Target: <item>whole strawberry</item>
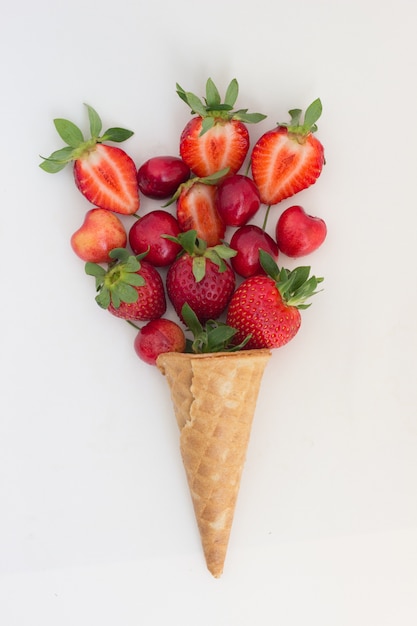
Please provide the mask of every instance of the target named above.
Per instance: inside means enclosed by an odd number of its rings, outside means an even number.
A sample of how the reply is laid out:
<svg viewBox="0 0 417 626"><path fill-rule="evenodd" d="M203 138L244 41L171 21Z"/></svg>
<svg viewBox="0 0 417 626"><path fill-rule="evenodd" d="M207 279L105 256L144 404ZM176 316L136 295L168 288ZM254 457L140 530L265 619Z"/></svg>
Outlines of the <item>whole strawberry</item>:
<svg viewBox="0 0 417 626"><path fill-rule="evenodd" d="M185 303L189 305L201 323L218 318L226 308L235 288L235 275L231 267L225 260L236 253L224 244L212 247L207 247L206 243L197 237L194 229L179 235L177 239L184 248L184 252L169 268L166 279L166 285L168 296L177 314L183 322L182 309Z"/></svg>
<svg viewBox="0 0 417 626"><path fill-rule="evenodd" d="M117 213L129 215L134 213L139 209L140 201L136 167L134 162L128 154L120 148L105 144L106 141L121 142L132 136L133 132L122 128L110 128L100 136L102 125L100 117L92 107L86 105L88 110L91 138L86 140L78 127L70 121L58 118L53 121L58 133L67 146L53 153L40 164L41 169L49 173L55 173L63 169L68 163L73 162L73 169L74 179L77 187L87 200L99 208L109 210Z"/></svg>
<svg viewBox="0 0 417 626"><path fill-rule="evenodd" d="M303 124L300 119L302 111L298 108L290 111L291 120L289 124L280 124L275 128L262 135L255 145L251 155L251 164L253 179L258 188L262 202L267 205L273 205L297 193L315 183L321 172L325 162L323 146L313 134L317 129L316 123L322 113L322 104L318 98L306 109Z"/></svg>
<svg viewBox="0 0 417 626"><path fill-rule="evenodd" d="M184 128L180 138L180 154L183 160L190 168L195 175L201 177L207 176L227 167L231 174L237 172L243 164L250 145L249 134L246 124L255 123L265 119L265 115L257 113L249 114L247 109L232 111L238 96L239 88L237 81L233 79L228 86L223 104L218 90L213 81L209 78L206 84L206 96L203 101L191 92L187 92L177 84L177 93L181 99L189 105L193 114L196 114Z"/></svg>
<svg viewBox="0 0 417 626"><path fill-rule="evenodd" d="M163 282L157 270L151 265L142 260L144 255L132 256L125 248L118 248L111 251L110 255L113 260L106 271L101 265L93 263L86 263L85 268L86 273L95 277L97 294L96 301L100 307L106 309L115 316L126 320L147 321L159 318L166 312L166 301Z"/></svg>
<svg viewBox="0 0 417 626"><path fill-rule="evenodd" d="M301 317L300 310L311 306L305 302L310 296L315 295L317 286L323 279L309 276L310 267L298 267L291 271L284 269L279 270L274 260L268 254L261 250L260 255L262 265L268 275L257 275L244 280L235 292L230 301L226 319L226 323L237 330L235 341L243 341L250 333L251 337L246 345L246 349L267 348L278 348L288 343L297 333L301 325Z"/></svg>

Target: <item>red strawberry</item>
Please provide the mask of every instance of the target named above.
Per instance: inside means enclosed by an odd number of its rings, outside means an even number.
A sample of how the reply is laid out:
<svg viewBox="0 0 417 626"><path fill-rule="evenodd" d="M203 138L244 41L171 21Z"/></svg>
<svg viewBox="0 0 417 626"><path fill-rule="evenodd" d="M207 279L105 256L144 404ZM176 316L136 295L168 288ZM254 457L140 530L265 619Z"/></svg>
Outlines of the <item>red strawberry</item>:
<svg viewBox="0 0 417 626"><path fill-rule="evenodd" d="M185 127L180 137L180 155L196 176L202 177L207 176L227 167L231 174L237 172L243 164L250 144L246 123L256 123L262 120L267 116L257 113L249 114L247 109L232 111L238 96L239 87L236 78L232 80L227 89L223 104L218 90L213 81L209 78L206 84L206 96L203 101L192 93L186 92L177 83L177 92L180 98L190 106L192 113L197 114Z"/></svg>
<svg viewBox="0 0 417 626"><path fill-rule="evenodd" d="M216 202L216 183L223 179L228 170L222 170L211 176L200 178L195 177L180 185L170 202L166 206L176 200L176 214L178 223L181 231L184 232L191 230L195 230L199 238L204 240L208 247L214 246L220 243L224 236L226 227L217 209Z"/></svg>
<svg viewBox="0 0 417 626"><path fill-rule="evenodd" d="M231 298L227 314L226 323L237 330L235 337L236 342L243 341L248 334L252 335L246 346L247 349L264 348L278 348L288 343L297 333L301 324L300 310L309 307L305 303L306 299L315 294L318 284L323 278L309 277L310 267L299 267L291 271L283 269L279 270L272 258L268 254L260 251L261 261L267 274L253 276L243 281Z"/></svg>
<svg viewBox="0 0 417 626"><path fill-rule="evenodd" d="M101 119L93 108L87 105L90 123L91 139L85 140L81 131L76 125L66 119L55 119L54 123L60 137L69 145L53 153L40 164L41 168L50 173L55 173L61 170L70 162L74 162L73 169L76 186L85 197L98 208L106 209L121 214L133 214L138 210L140 202L135 162L120 148L103 144L107 141L121 142L133 135L132 131L119 128L110 128L103 135L99 136L102 129Z"/></svg>
<svg viewBox="0 0 417 626"><path fill-rule="evenodd" d="M144 255L132 256L126 249L118 248L111 251L110 255L114 262L110 264L106 271L101 265L93 263L86 263L85 269L86 273L95 277L97 293L96 301L99 305L117 317L128 320L147 321L159 318L166 312L166 302L163 282L157 270L151 264L141 261Z"/></svg>
<svg viewBox="0 0 417 626"><path fill-rule="evenodd" d="M262 202L267 205L273 205L293 195L315 183L321 172L325 162L323 146L313 134L317 129L316 122L320 117L322 110L321 100L317 99L306 109L303 125L300 121L302 111L298 109L289 111L291 118L290 124L280 124L275 128L262 135L255 145L251 155L251 163L253 179L259 190Z"/></svg>
<svg viewBox="0 0 417 626"><path fill-rule="evenodd" d="M184 321L182 314L183 305L187 303L194 312L200 322L204 324L207 320L218 318L226 308L235 288L235 275L232 269L224 260L233 256L236 253L225 245L208 247L204 241L196 237L196 232L191 230L186 233L180 234L177 239L184 248L184 252L170 267L167 274L166 285L168 295L178 316Z"/></svg>

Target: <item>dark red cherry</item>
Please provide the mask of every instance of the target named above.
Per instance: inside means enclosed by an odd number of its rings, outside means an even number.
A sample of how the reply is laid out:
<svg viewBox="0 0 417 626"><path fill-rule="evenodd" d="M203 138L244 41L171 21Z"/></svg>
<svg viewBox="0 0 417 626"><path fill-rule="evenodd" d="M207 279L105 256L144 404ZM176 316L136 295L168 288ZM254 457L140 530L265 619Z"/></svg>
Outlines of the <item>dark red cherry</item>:
<svg viewBox="0 0 417 626"><path fill-rule="evenodd" d="M230 247L237 251L237 255L231 258L231 263L236 273L245 278L258 274L265 274L259 259L259 250L262 249L268 253L276 260L278 259L279 250L277 244L270 235L257 225L244 225L234 232L230 242Z"/></svg>
<svg viewBox="0 0 417 626"><path fill-rule="evenodd" d="M131 228L128 235L130 246L135 255L140 254L149 249L146 259L151 265L162 267L171 264L175 259L179 251L182 249L180 245L162 236L163 235L168 235L176 237L180 231L178 223L175 217L171 214L161 209L152 211L146 214L135 222Z"/></svg>
<svg viewBox="0 0 417 626"><path fill-rule="evenodd" d="M138 185L140 190L145 196L156 199L163 199L171 197L182 183L188 180L191 174L190 168L184 162L181 158L172 156L157 156L149 159L139 167L137 174Z"/></svg>
<svg viewBox="0 0 417 626"><path fill-rule="evenodd" d="M258 190L252 179L244 175L236 174L226 178L217 188L216 205L219 213L224 223L229 226L241 226L247 223L251 217L255 215L261 204Z"/></svg>

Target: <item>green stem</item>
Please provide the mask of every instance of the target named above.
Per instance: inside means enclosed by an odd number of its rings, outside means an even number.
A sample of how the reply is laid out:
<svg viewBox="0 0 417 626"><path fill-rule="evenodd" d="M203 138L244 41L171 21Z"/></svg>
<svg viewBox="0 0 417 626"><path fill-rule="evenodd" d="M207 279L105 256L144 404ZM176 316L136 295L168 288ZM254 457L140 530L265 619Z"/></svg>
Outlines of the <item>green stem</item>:
<svg viewBox="0 0 417 626"><path fill-rule="evenodd" d="M262 230L266 231L266 227L268 219L271 206L272 205L268 205L265 215L264 221L262 226Z"/></svg>
<svg viewBox="0 0 417 626"><path fill-rule="evenodd" d="M130 320L125 320L126 322L134 328L139 331L141 330L141 328L135 324Z"/></svg>

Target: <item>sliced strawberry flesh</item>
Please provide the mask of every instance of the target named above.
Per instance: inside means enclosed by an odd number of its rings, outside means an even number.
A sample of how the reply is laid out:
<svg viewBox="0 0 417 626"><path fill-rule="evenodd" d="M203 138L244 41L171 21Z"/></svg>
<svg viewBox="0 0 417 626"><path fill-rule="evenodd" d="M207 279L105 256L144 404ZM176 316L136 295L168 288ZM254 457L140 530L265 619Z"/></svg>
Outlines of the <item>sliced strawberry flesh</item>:
<svg viewBox="0 0 417 626"><path fill-rule="evenodd" d="M97 144L91 152L74 162L74 176L78 188L89 201L98 207L123 214L134 214L139 208L139 197L135 165L133 161L124 151L117 147Z"/></svg>
<svg viewBox="0 0 417 626"><path fill-rule="evenodd" d="M248 131L244 125L237 121L224 121L218 122L208 131L200 136L201 118L193 118L184 130L181 140L180 147L181 156L196 175L201 177L210 175L226 167L230 167L230 174L238 171L242 164L248 151L249 143Z"/></svg>
<svg viewBox="0 0 417 626"><path fill-rule="evenodd" d="M190 230L196 230L198 237L206 241L208 246L213 246L219 244L225 233L225 226L216 208L215 204L216 188L202 183L195 183L188 189L182 193L177 203L177 219L180 227L183 232Z"/></svg>
<svg viewBox="0 0 417 626"><path fill-rule="evenodd" d="M320 143L313 135L309 135L302 144L289 136L286 129L280 128L265 134L255 147L252 156L252 172L254 180L258 187L262 202L266 204L275 204L282 200L291 196L314 183L320 174L324 160L323 150Z"/></svg>

